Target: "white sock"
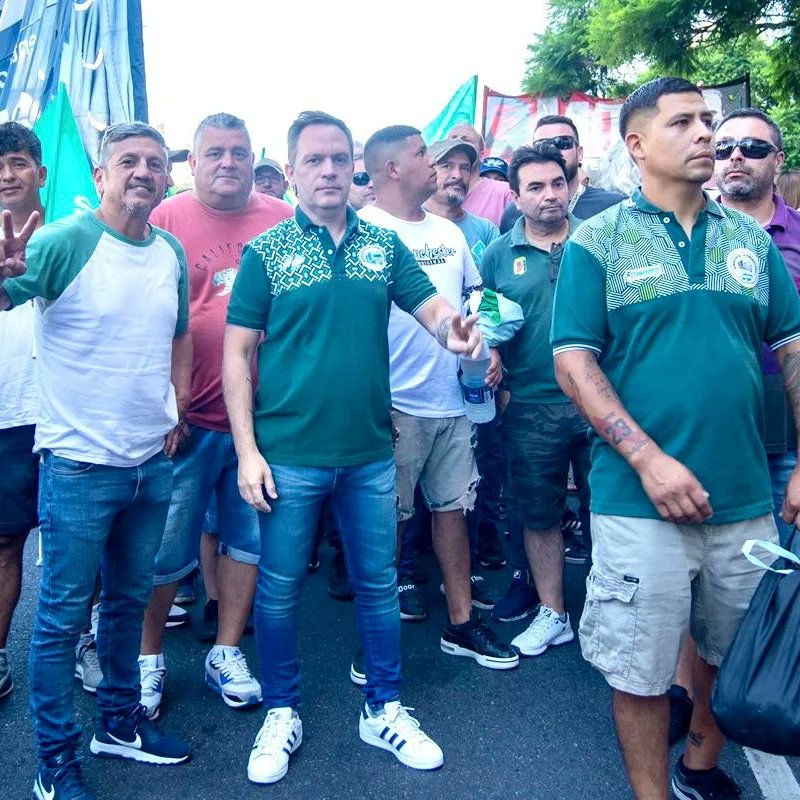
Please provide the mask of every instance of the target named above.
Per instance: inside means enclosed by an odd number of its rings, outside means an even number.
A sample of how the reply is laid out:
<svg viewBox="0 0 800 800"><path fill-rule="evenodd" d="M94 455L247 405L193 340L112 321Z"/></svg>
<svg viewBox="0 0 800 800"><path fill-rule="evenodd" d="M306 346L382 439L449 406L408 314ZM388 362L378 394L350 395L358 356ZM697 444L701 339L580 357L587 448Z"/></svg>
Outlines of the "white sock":
<svg viewBox="0 0 800 800"><path fill-rule="evenodd" d="M239 647L235 646L218 645L214 645L209 654L212 660L216 659L219 655L225 658L232 657L238 655L240 651Z"/></svg>
<svg viewBox="0 0 800 800"><path fill-rule="evenodd" d="M148 655L139 655L139 664L150 669L163 668L165 666L163 653L158 654Z"/></svg>

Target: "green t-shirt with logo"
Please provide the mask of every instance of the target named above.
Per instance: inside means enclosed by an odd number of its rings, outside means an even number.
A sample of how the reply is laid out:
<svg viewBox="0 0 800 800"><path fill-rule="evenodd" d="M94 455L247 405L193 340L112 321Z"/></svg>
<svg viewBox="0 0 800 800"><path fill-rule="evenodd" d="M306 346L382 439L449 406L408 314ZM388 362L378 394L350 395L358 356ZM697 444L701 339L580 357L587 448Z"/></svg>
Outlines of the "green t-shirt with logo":
<svg viewBox="0 0 800 800"><path fill-rule="evenodd" d="M565 248L556 292L551 339L554 353L580 348L593 352L628 412L665 452L689 467L709 493L714 515L709 522L721 524L753 518L771 512L772 502L766 456L762 442L763 406L760 354L763 341L775 349L800 339L800 299L778 251L767 234L751 217L707 199L688 238L673 214L654 207L638 190L631 198L582 223ZM594 513L660 519L644 491L637 474L613 448L595 434L590 480Z"/></svg>
<svg viewBox="0 0 800 800"><path fill-rule="evenodd" d="M259 382L255 400L254 426L257 445L267 461L285 465L329 467L352 466L392 457L391 409L387 328L392 301L412 315L437 292L395 232L366 223L348 209L346 233L337 248L325 227L316 226L299 207L294 217L278 224L245 246L228 310L227 323L265 332L258 354Z"/></svg>

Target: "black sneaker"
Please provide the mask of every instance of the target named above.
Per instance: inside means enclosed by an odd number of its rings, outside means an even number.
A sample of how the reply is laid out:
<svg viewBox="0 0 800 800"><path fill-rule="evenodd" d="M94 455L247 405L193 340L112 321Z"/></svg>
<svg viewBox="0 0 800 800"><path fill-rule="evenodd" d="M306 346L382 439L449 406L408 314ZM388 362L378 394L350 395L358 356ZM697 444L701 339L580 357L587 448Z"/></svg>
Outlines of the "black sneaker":
<svg viewBox="0 0 800 800"><path fill-rule="evenodd" d="M427 619L427 612L425 606L423 592L414 582L408 579L398 579L398 588L401 620L406 621L421 621Z"/></svg>
<svg viewBox="0 0 800 800"><path fill-rule="evenodd" d="M743 796L740 788L727 774L717 767L709 770L687 772L682 756L678 762L674 771L671 786L673 793L678 800L737 800Z"/></svg>
<svg viewBox="0 0 800 800"><path fill-rule="evenodd" d="M218 624L218 600L207 600L203 609L202 620L197 627L197 632L196 636L199 641L205 643L216 643Z"/></svg>
<svg viewBox="0 0 800 800"><path fill-rule="evenodd" d="M320 561L318 553L318 545L315 546L309 560L307 567L309 573L313 573L317 571L320 566Z"/></svg>
<svg viewBox="0 0 800 800"><path fill-rule="evenodd" d="M95 795L89 791L84 782L80 766L80 762L73 754L60 754L40 765L38 774L33 787L32 795L35 800L96 800Z"/></svg>
<svg viewBox="0 0 800 800"><path fill-rule="evenodd" d="M577 534L582 532L582 524L579 516L573 511L569 507L565 507L561 517L560 526L563 536L571 538Z"/></svg>
<svg viewBox="0 0 800 800"><path fill-rule="evenodd" d="M570 564L579 565L585 565L589 563L590 557L587 549L576 538L570 538L565 543L565 562Z"/></svg>
<svg viewBox="0 0 800 800"><path fill-rule="evenodd" d="M535 611L539 604L539 598L535 588L532 584L527 570L515 570L509 588L503 597L496 601L492 610L492 619L501 622L511 622L524 619Z"/></svg>
<svg viewBox="0 0 800 800"><path fill-rule="evenodd" d="M481 576L476 575L472 575L470 579L471 581L471 588L472 606L479 609L485 610L489 610L493 609L495 603L495 599L488 591L485 579Z"/></svg>
<svg viewBox="0 0 800 800"><path fill-rule="evenodd" d="M670 714L669 727L669 745L673 746L688 735L693 709L693 703L684 687L677 685L671 685L668 692Z"/></svg>
<svg viewBox="0 0 800 800"><path fill-rule="evenodd" d="M0 698L6 697L8 695L12 692L14 685L9 661L6 653L0 653Z"/></svg>
<svg viewBox="0 0 800 800"><path fill-rule="evenodd" d="M328 594L335 599L344 601L348 601L354 599L354 591L347 572L346 564L343 552L337 549L331 564L331 571L328 588Z"/></svg>
<svg viewBox="0 0 800 800"><path fill-rule="evenodd" d="M479 527L478 534L478 550L477 555L480 565L485 568L496 570L505 567L507 562L503 552L497 531L494 525L490 525L481 523Z"/></svg>
<svg viewBox="0 0 800 800"><path fill-rule="evenodd" d="M177 736L163 733L148 719L146 709L140 705L130 714L107 718L101 722L102 728L96 732L90 744L90 750L94 755L130 759L141 762L162 765L173 765L185 762L191 757L191 747Z"/></svg>
<svg viewBox="0 0 800 800"><path fill-rule="evenodd" d="M447 654L472 658L480 665L491 669L502 670L513 669L519 665L519 655L508 645L499 641L497 635L478 616L474 616L466 623L457 625L445 624L440 641L441 650Z"/></svg>
<svg viewBox="0 0 800 800"><path fill-rule="evenodd" d="M359 647L352 661L350 669L350 680L356 685L361 686L366 685L367 681L364 663L364 654L363 649Z"/></svg>

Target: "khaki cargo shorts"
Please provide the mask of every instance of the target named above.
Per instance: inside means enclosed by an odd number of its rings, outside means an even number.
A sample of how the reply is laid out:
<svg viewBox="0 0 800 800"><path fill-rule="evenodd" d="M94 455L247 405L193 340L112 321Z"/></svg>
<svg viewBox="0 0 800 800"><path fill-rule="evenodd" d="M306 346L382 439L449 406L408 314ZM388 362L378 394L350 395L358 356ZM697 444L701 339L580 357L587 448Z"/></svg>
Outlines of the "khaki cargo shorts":
<svg viewBox="0 0 800 800"><path fill-rule="evenodd" d="M397 519L401 522L410 519L414 513L414 493L418 482L429 509L435 512L461 510L465 512L474 507L479 476L474 454L474 441L472 425L466 416L446 418L420 418L393 409L391 413L395 434L395 452L397 496Z"/></svg>
<svg viewBox="0 0 800 800"><path fill-rule="evenodd" d="M673 682L683 635L689 628L701 657L713 666L719 666L732 641L752 595L764 573L741 554L742 544L751 538L779 541L772 514L745 521L718 525L679 525L660 520L592 514L593 565L587 580L587 595L579 630L582 655L603 674L610 686L633 695L652 696L664 694Z"/></svg>

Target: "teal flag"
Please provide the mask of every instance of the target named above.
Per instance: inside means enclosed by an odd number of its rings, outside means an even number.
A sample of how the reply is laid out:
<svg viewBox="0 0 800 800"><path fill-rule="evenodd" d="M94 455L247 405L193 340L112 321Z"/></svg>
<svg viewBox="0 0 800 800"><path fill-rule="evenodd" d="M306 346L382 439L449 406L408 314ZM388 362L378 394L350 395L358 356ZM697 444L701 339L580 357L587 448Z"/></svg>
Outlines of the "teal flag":
<svg viewBox="0 0 800 800"><path fill-rule="evenodd" d="M55 98L48 103L33 128L42 143L43 163L48 172L45 185L41 192L41 199L46 212L46 222L52 222L81 210L97 208L98 200L92 176L92 165L86 152L72 109L66 87L61 83Z"/></svg>
<svg viewBox="0 0 800 800"><path fill-rule="evenodd" d="M422 137L426 144L431 144L444 138L451 128L460 123L474 125L477 99L477 90L478 76L474 75L461 85L438 115L422 131Z"/></svg>

